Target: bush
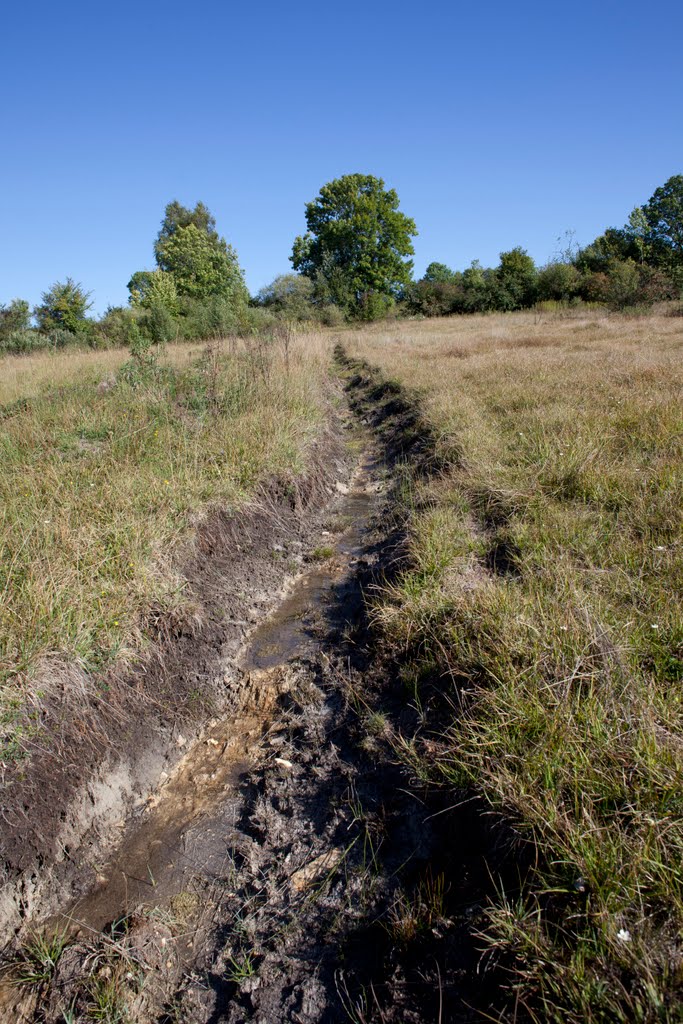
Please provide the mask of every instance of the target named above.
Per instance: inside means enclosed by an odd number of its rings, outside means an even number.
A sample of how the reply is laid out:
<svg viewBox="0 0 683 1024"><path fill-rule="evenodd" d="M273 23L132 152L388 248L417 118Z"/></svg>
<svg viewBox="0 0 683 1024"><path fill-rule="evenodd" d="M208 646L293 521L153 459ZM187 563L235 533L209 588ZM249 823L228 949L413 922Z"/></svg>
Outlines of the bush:
<svg viewBox="0 0 683 1024"><path fill-rule="evenodd" d="M216 296L208 300L202 301L185 298L181 305L181 316L179 328L183 337L187 340L226 336L239 333L239 318L238 311L230 300L220 296Z"/></svg>
<svg viewBox="0 0 683 1024"><path fill-rule="evenodd" d="M439 280L429 280L425 277L412 286L407 295L408 308L413 312L429 317L434 316L442 316L460 311L463 307L465 299L462 286L451 281Z"/></svg>
<svg viewBox="0 0 683 1024"><path fill-rule="evenodd" d="M30 318L30 307L27 301L19 299L14 299L8 306L0 305L0 343L10 335L16 332L25 332L29 330Z"/></svg>
<svg viewBox="0 0 683 1024"><path fill-rule="evenodd" d="M378 292L366 292L360 297L355 314L356 318L363 321L369 322L381 319L387 316L395 306L395 301L392 296Z"/></svg>
<svg viewBox="0 0 683 1024"><path fill-rule="evenodd" d="M271 313L264 309L244 306L238 313L237 332L240 336L253 336L267 334L271 334L278 323L278 319Z"/></svg>
<svg viewBox="0 0 683 1024"><path fill-rule="evenodd" d="M143 333L155 344L163 344L176 339L178 335L178 328L175 320L168 308L160 303L153 303L140 320L140 326Z"/></svg>
<svg viewBox="0 0 683 1024"><path fill-rule="evenodd" d="M299 274L282 274L277 277L268 285L261 289L256 298L257 304L268 309L277 314L291 320L309 321L315 318L316 312L313 302L315 289L314 283L309 278Z"/></svg>
<svg viewBox="0 0 683 1024"><path fill-rule="evenodd" d="M135 310L124 307L109 307L100 321L94 327L94 347L130 347L140 338L139 315Z"/></svg>
<svg viewBox="0 0 683 1024"><path fill-rule="evenodd" d="M327 304L318 308L316 314L316 319L324 326L335 328L342 326L346 319L343 310L338 306L331 304Z"/></svg>
<svg viewBox="0 0 683 1024"><path fill-rule="evenodd" d="M38 331L30 329L12 331L4 336L0 336L0 352L7 353L23 354L50 347L49 338L45 335L41 335Z"/></svg>
<svg viewBox="0 0 683 1024"><path fill-rule="evenodd" d="M539 271L537 282L538 297L540 301L555 300L561 302L568 302L578 294L582 277L574 264L561 262L552 262Z"/></svg>

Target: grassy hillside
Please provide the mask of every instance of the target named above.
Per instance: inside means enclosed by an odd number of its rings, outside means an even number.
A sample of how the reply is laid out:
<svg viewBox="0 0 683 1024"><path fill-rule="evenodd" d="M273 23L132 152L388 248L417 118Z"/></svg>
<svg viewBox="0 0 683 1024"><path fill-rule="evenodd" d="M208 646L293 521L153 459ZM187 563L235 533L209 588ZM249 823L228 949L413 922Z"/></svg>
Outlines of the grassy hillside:
<svg viewBox="0 0 683 1024"><path fill-rule="evenodd" d="M449 720L426 720L427 737L407 743L407 754L419 770L452 784L476 787L492 805L508 814L537 849L539 868L523 896L503 893L490 911L485 941L504 951L520 1001L541 1021L671 1021L680 1019L683 907L683 629L681 602L683 591L683 320L672 318L556 318L519 314L372 327L347 338L347 349L418 393L448 469L442 476L411 494L410 567L375 606L376 619L407 663L419 702L421 677L441 678L453 705Z"/></svg>
<svg viewBox="0 0 683 1024"><path fill-rule="evenodd" d="M285 354L276 347L251 350L220 345L170 348L156 361L130 359L125 351L90 352L79 351L0 359L0 714L4 743L0 759L7 761L22 750L22 713L28 704L36 713L47 690L59 677L59 666L75 663L89 670L107 664L141 644L140 623L149 606L170 610L183 604L183 581L176 572L176 552L209 507L242 504L265 475L293 476L303 469L310 444L320 432L325 416L326 346L319 336L309 335Z"/></svg>

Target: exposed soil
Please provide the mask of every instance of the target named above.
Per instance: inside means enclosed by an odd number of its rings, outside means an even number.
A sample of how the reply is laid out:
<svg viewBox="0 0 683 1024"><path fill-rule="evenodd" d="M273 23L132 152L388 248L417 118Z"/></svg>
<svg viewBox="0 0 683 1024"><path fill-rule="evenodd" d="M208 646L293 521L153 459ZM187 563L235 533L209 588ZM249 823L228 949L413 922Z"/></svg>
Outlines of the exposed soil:
<svg viewBox="0 0 683 1024"><path fill-rule="evenodd" d="M68 902L62 898L51 926L69 931L69 944L48 979L6 995L6 1019L48 1022L106 1020L193 1024L379 1022L463 1022L504 1018L506 999L493 966L482 958L475 933L493 885L513 880L518 856L496 825L470 797L420 780L397 753L401 737L413 737L422 729L425 706L436 723L449 700L436 679L423 688L419 705L389 652L384 651L369 622L367 594L402 567L404 526L393 488L398 463L417 475L439 472L433 440L417 409L395 386L378 380L365 366L351 366L340 352L350 404L365 427L366 453L347 483L336 479L336 499L307 549L311 560L271 613L246 633L221 634L220 651L228 688L239 697L200 734L181 736L183 756L129 820L116 847L89 872L90 883ZM94 1008L106 989L126 1016L97 1017ZM193 639L180 640L179 671L189 672ZM193 668L195 686L204 689L207 670L200 656ZM260 547L256 534L242 570L247 573ZM217 603L230 573L216 574ZM277 551L281 543L271 531L265 543ZM439 742L422 734L420 743Z"/></svg>

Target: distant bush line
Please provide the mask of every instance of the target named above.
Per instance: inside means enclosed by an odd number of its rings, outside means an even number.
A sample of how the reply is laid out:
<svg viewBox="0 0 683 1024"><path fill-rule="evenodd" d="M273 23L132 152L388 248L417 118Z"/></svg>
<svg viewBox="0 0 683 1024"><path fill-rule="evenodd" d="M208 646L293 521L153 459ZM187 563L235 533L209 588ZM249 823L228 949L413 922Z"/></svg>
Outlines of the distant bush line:
<svg viewBox="0 0 683 1024"><path fill-rule="evenodd" d="M99 320L90 316L90 293L70 278L52 285L33 310L20 298L0 307L0 353L25 353L77 344L98 348L127 346L139 352L153 344L230 335L271 335L282 320L336 327L348 322L377 320L390 316L431 316L512 311L550 303L555 309L590 302L616 311L648 309L656 302L680 300L683 293L683 174L670 177L643 206L634 208L624 228L609 228L585 248L578 247L569 231L556 257L540 268L520 245L502 253L497 267L483 267L476 259L462 272L432 261L421 279L412 280L414 221L400 212L398 196L379 179L354 173L328 183L306 208L307 233L296 238L290 259L297 273L282 274L251 298L235 250L217 232L214 218L203 202L190 209L175 201L168 204L154 245L155 269L136 271L129 280L129 306L109 307Z"/></svg>

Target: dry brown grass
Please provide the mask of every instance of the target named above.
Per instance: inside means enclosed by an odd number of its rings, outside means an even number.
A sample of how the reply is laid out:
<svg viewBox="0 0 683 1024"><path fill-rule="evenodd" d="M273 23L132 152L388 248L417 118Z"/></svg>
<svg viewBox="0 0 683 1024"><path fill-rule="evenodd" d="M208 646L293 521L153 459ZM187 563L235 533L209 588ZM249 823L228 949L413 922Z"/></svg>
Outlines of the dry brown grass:
<svg viewBox="0 0 683 1024"><path fill-rule="evenodd" d="M376 608L377 619L420 669L451 678L461 709L447 731L448 746L431 767L456 784L476 785L494 805L507 811L538 846L544 866L526 899L492 907L489 940L509 951L521 999L545 1021L679 1021L683 912L683 627L681 596L683 592L683 324L680 319L579 316L562 319L531 313L373 327L348 337L347 348L418 392L451 471L416 501L411 538L412 567Z"/></svg>

